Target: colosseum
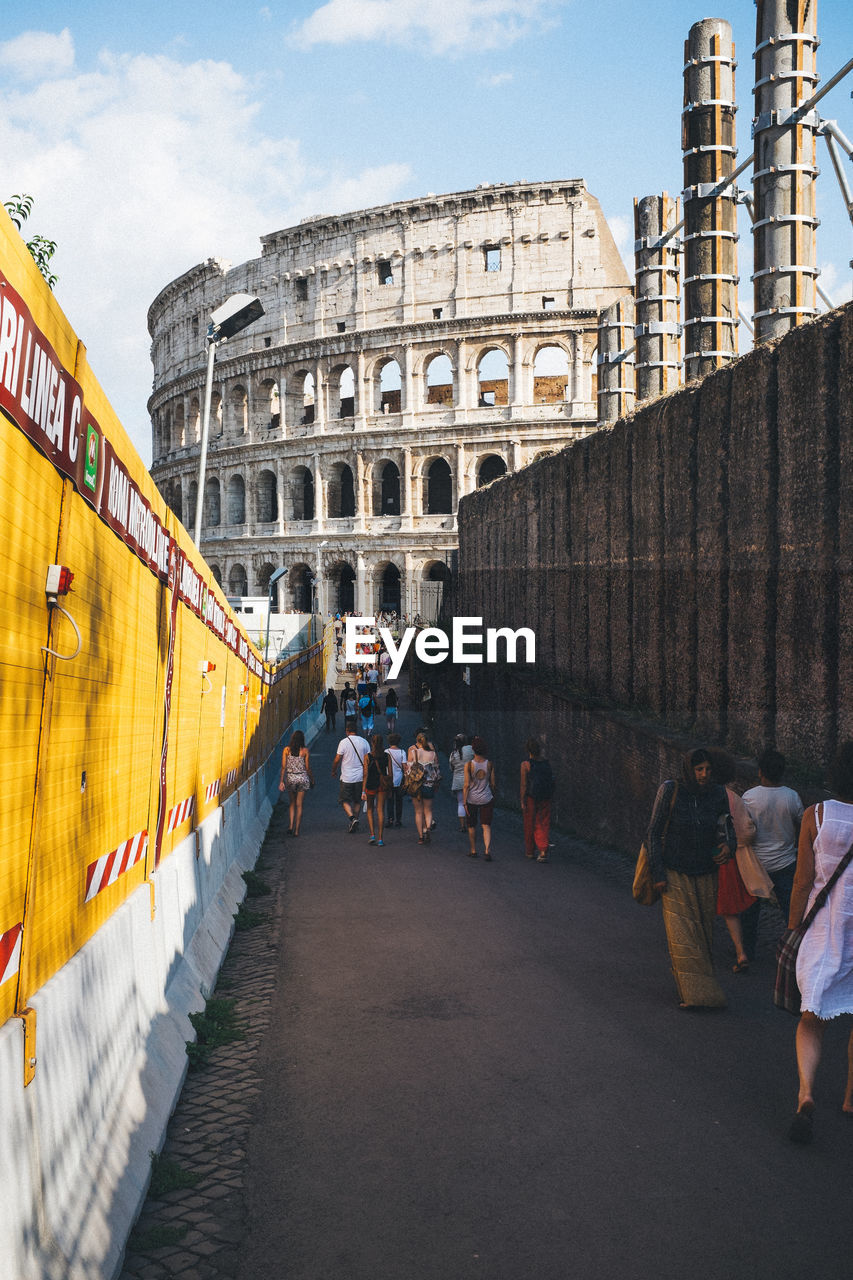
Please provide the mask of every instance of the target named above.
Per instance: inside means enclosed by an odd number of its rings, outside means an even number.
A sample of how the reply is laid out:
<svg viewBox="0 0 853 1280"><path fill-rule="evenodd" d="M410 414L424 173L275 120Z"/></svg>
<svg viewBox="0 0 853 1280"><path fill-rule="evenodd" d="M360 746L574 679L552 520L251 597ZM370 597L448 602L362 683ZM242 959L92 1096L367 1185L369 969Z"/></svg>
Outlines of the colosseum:
<svg viewBox="0 0 853 1280"><path fill-rule="evenodd" d="M599 310L630 289L628 278L599 205L581 180L501 185L387 205L335 217L315 217L261 238L261 256L236 267L212 258L165 286L149 310L155 388L149 403L153 435L153 476L171 509L193 529L209 314L235 292L258 295L266 314L217 350L200 547L229 597L266 596L273 571L287 569L275 585L280 609L433 615L456 548L456 510L461 496L595 428L596 417L595 334Z"/></svg>

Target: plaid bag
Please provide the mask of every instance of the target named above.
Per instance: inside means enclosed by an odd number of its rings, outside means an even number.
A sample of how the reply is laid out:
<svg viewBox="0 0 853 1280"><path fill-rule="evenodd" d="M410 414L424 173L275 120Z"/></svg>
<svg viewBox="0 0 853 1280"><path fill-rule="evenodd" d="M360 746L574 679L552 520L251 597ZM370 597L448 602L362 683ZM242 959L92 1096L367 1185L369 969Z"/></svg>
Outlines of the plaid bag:
<svg viewBox="0 0 853 1280"><path fill-rule="evenodd" d="M773 1002L776 1007L798 1016L801 1011L801 996L796 977L796 965L799 948L806 931L805 922L794 929L785 931L776 948L777 968L773 996Z"/></svg>

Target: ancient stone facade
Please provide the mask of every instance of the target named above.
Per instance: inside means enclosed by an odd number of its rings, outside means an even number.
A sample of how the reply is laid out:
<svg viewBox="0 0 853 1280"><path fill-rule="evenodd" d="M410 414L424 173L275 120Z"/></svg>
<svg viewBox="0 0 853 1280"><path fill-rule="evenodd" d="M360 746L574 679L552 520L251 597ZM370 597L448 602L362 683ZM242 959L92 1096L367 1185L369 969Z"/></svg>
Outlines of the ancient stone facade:
<svg viewBox="0 0 853 1280"><path fill-rule="evenodd" d="M629 289L628 279L599 206L580 180L496 186L317 219L262 237L262 256L236 267L210 259L166 286L149 311L155 389L149 404L153 433L153 477L175 512L193 528L209 314L235 292L258 294L265 316L217 350L202 528L202 550L229 596L265 595L274 569L289 570L278 582L280 608L348 609L370 614L383 607L430 616L457 545L456 512L460 496L593 430L596 422L595 344L598 311Z"/></svg>

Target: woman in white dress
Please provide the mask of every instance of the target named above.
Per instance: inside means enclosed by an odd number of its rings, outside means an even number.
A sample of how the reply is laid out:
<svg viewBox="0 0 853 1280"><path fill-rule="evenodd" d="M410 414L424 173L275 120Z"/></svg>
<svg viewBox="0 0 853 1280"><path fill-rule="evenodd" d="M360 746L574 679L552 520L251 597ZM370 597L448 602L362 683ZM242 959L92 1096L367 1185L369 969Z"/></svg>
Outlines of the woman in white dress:
<svg viewBox="0 0 853 1280"><path fill-rule="evenodd" d="M813 1085L821 1053L825 1022L842 1014L853 1014L853 860L831 890L802 939L797 958L797 979L801 994L802 1011L795 1038L799 1079L798 1108L789 1130L790 1140L802 1143L811 1141L814 1106ZM800 833L797 866L791 901L789 928L796 928L853 843L853 742L844 743L832 767L828 785L835 798L806 809ZM848 1072L842 1112L853 1120L853 1031L848 1046Z"/></svg>

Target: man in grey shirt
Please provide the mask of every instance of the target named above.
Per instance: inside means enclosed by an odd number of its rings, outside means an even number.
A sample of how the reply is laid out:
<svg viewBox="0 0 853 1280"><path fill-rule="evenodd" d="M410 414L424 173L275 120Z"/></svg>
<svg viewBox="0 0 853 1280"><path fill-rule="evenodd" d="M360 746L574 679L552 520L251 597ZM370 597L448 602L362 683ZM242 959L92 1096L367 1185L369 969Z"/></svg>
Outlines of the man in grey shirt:
<svg viewBox="0 0 853 1280"><path fill-rule="evenodd" d="M776 896L787 923L797 858L797 848L800 826L804 810L799 795L792 788L782 785L786 762L783 754L769 747L758 760L759 785L744 793L743 799L757 829L753 845L756 854L771 878ZM745 952L751 960L754 956L761 905L760 899L741 916Z"/></svg>

